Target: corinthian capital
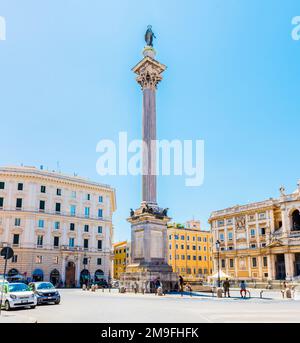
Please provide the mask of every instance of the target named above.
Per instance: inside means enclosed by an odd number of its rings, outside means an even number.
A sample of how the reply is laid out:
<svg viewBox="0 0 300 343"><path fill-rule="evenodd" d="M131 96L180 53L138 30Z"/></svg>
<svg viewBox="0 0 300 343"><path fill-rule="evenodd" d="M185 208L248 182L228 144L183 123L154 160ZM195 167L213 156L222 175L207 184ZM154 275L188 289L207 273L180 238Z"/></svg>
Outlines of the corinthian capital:
<svg viewBox="0 0 300 343"><path fill-rule="evenodd" d="M161 64L152 58L148 56L147 56L133 68L133 70L137 75L136 81L141 85L142 89L142 90L147 89L156 89L157 85L162 79L162 75L161 75L166 68L166 66L162 64Z"/></svg>

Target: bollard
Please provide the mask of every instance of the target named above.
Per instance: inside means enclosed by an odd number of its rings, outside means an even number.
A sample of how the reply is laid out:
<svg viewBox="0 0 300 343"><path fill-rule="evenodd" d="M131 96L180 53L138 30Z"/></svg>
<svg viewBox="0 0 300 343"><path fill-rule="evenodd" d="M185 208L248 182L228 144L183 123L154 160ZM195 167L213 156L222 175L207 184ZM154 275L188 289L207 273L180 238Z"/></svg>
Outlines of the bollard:
<svg viewBox="0 0 300 343"><path fill-rule="evenodd" d="M263 290L261 290L260 293L260 298L262 299L263 294Z"/></svg>
<svg viewBox="0 0 300 343"><path fill-rule="evenodd" d="M217 297L220 298L224 297L223 296L223 292L222 288L218 288L216 294L217 292Z"/></svg>
<svg viewBox="0 0 300 343"><path fill-rule="evenodd" d="M292 298L292 294L291 289L287 288L289 289L286 289L285 294L286 294L286 298L292 299L290 298Z"/></svg>
<svg viewBox="0 0 300 343"><path fill-rule="evenodd" d="M157 291L157 295L160 296L164 295L163 294L163 292L162 287L158 287Z"/></svg>

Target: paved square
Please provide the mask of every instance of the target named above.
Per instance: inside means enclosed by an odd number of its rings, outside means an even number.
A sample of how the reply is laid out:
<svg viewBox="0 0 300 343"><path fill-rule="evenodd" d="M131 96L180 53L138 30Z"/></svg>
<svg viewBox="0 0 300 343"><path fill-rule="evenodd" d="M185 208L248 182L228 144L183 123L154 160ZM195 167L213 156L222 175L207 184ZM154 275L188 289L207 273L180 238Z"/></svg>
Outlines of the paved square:
<svg viewBox="0 0 300 343"><path fill-rule="evenodd" d="M197 323L218 322L257 322L261 323L272 322L300 322L300 298L290 299L281 299L279 292L265 292L266 299L259 299L259 291L252 291L253 298L245 300L238 298L238 291L232 291L232 299L219 299L207 294L191 297L186 294L183 298L178 295L168 295L161 297L150 294L145 295L137 294L120 294L115 289L110 293L106 289L104 293L100 290L94 293L77 289L60 289L62 300L61 305L47 305L39 306L33 310L28 309L2 313L6 315L15 316L16 320L26 321L26 318L43 323L81 323L122 323L136 323L140 322L149 323L163 322L168 323L193 322ZM3 317L0 322L6 321Z"/></svg>

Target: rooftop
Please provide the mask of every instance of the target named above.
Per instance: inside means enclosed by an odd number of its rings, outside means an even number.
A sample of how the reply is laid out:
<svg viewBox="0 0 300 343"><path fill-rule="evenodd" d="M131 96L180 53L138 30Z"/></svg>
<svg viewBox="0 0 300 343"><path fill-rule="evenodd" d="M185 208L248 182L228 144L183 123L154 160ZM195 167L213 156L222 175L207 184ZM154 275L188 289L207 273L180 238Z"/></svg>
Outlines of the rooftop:
<svg viewBox="0 0 300 343"><path fill-rule="evenodd" d="M89 180L91 179L81 177L76 175L70 175L59 172L54 170L50 171L48 170L44 170L42 166L39 169L34 166L4 166L0 168L0 174L5 174L34 175L38 177L51 178L56 178L66 181L78 183L91 185L92 186L104 188L114 190L112 187L106 184L99 183Z"/></svg>

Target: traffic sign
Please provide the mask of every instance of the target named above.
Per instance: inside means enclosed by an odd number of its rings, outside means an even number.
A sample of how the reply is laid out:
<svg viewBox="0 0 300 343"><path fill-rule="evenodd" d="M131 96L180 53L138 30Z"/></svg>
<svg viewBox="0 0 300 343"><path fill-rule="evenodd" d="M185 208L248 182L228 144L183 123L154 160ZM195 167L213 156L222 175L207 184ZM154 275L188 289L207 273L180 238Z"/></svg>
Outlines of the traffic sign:
<svg viewBox="0 0 300 343"><path fill-rule="evenodd" d="M14 252L12 248L8 247L4 247L1 251L0 255L4 257L5 260L11 259L14 255Z"/></svg>

